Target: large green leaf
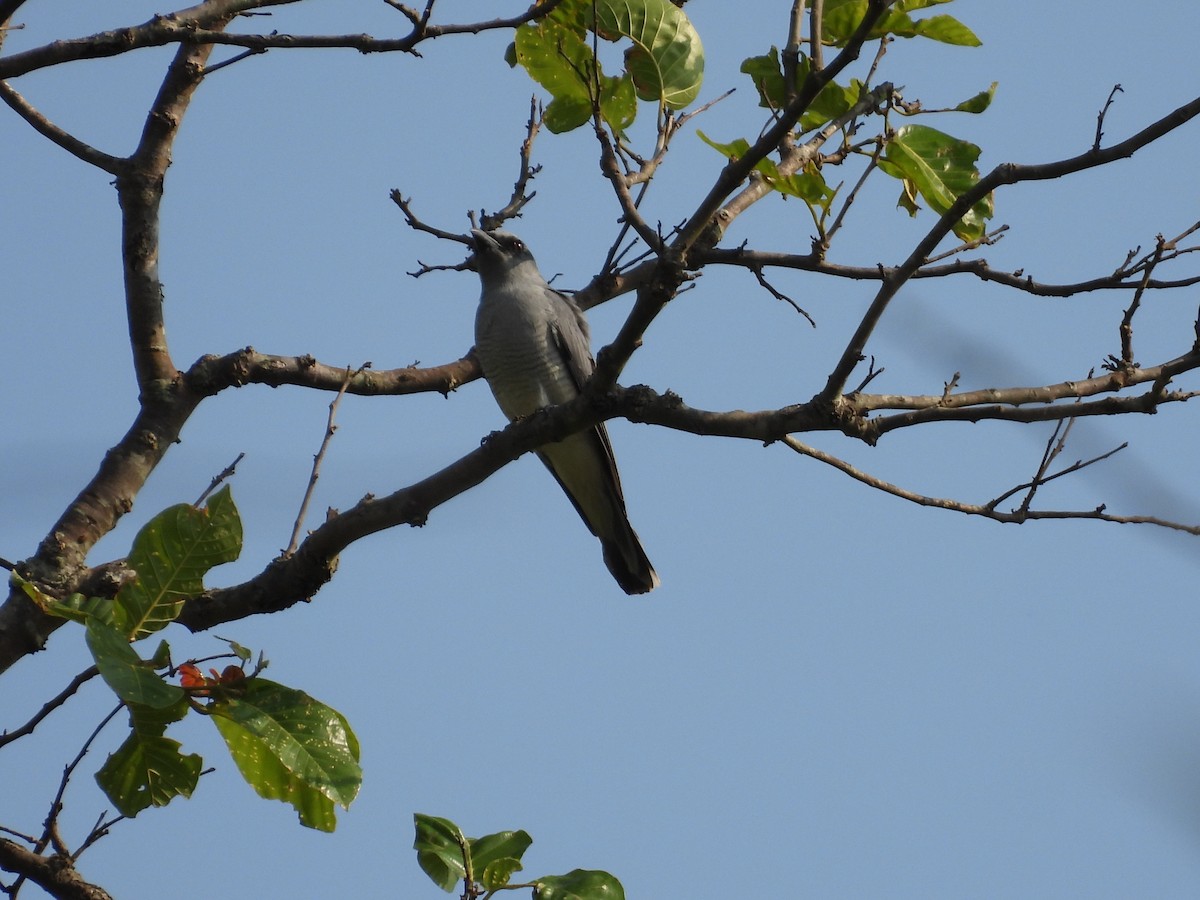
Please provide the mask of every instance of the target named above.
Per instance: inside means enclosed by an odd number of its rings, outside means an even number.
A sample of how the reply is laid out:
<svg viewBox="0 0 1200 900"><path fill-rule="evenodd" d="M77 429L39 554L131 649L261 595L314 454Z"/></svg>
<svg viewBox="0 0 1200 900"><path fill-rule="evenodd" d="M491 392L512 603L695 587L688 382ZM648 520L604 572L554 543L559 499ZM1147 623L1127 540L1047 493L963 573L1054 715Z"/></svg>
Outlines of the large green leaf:
<svg viewBox="0 0 1200 900"><path fill-rule="evenodd" d="M599 83L601 116L618 133L624 133L636 117L636 97L631 76L608 77L596 71L596 62L582 26L552 16L518 29L511 50L511 64L520 64L553 97L545 112L545 124L554 134L569 131L586 123L592 115L591 91L595 88L593 77Z"/></svg>
<svg viewBox="0 0 1200 900"><path fill-rule="evenodd" d="M132 817L150 805L163 806L178 796L190 797L198 781L202 765L202 758L196 754L182 755L179 742L163 736L167 725L182 718L190 708L182 695L176 703L166 708L158 709L134 703L128 704L132 732L118 750L111 754L95 776L98 784L120 813Z"/></svg>
<svg viewBox="0 0 1200 900"><path fill-rule="evenodd" d="M869 39L877 39L887 35L906 38L923 37L950 44L965 46L979 46L981 42L968 27L949 15L937 15L916 21L909 16L909 12L947 3L952 0L900 0L885 13L869 34ZM825 42L837 46L844 46L863 20L868 10L868 0L826 0L823 21L823 37Z"/></svg>
<svg viewBox="0 0 1200 900"><path fill-rule="evenodd" d="M86 623L86 641L103 679L122 701L163 709L180 702L185 696L181 688L167 683L154 671L151 664L141 658L131 646L125 633L90 616Z"/></svg>
<svg viewBox="0 0 1200 900"><path fill-rule="evenodd" d="M704 52L699 36L684 12L668 0L599 0L595 3L596 33L602 38L613 41L622 37L630 39L634 45L625 53L626 70L631 74L640 99L661 102L671 109L682 109L696 100L702 85L704 70Z"/></svg>
<svg viewBox="0 0 1200 900"><path fill-rule="evenodd" d="M923 125L910 125L898 129L889 140L880 162L881 170L903 181L904 189L899 202L912 215L916 215L918 194L939 215L944 215L959 197L979 181L979 173L975 164L980 152L979 147ZM985 233L986 221L994 214L990 195L974 205L954 227L954 233L965 241L977 239Z"/></svg>
<svg viewBox="0 0 1200 900"><path fill-rule="evenodd" d="M208 708L243 777L263 798L284 800L295 807L304 825L329 832L335 829L334 803L348 808L361 786L362 775L357 740L342 714L302 692L261 678L248 679L244 692L238 696L221 698Z"/></svg>
<svg viewBox="0 0 1200 900"><path fill-rule="evenodd" d="M699 38L684 13L666 0L597 0L594 21L592 0L565 0L551 14L519 27L506 56L511 66L520 65L553 97L545 112L545 125L557 134L584 125L592 117L594 92L598 86L601 118L617 133L622 135L635 119L638 97L663 103L670 108L681 108L696 99L703 78L703 51ZM610 41L626 38L634 43L625 56L625 70L620 76L605 76L592 51L591 33Z"/></svg>
<svg viewBox="0 0 1200 900"><path fill-rule="evenodd" d="M202 592L204 574L215 566L236 559L241 550L242 526L228 486L212 496L203 510L184 503L173 506L158 514L145 525L135 538L128 562L137 574L137 578L121 587L116 599L116 622L130 638L139 639L164 627L177 617L186 598Z"/></svg>
<svg viewBox="0 0 1200 900"><path fill-rule="evenodd" d="M577 869L561 876L546 876L537 880L534 896L537 900L624 900L625 895L621 884L613 875L603 871Z"/></svg>
<svg viewBox="0 0 1200 900"><path fill-rule="evenodd" d="M432 881L447 892L453 891L458 882L466 878L466 864L464 860L464 846L469 849L469 843L457 825L448 819L417 813L414 815L415 835L413 847L417 852L419 865Z"/></svg>

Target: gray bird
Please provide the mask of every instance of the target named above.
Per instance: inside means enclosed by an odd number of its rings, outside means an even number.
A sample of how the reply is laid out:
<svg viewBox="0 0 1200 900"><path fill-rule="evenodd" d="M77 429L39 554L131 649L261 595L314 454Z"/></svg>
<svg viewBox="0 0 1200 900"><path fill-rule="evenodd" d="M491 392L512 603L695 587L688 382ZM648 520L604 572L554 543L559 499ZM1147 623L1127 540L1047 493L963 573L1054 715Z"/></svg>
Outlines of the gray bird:
<svg viewBox="0 0 1200 900"><path fill-rule="evenodd" d="M577 397L595 368L585 316L573 300L551 288L540 273L530 251L520 239L508 232L472 230L475 258L482 288L475 328L476 352L486 379L504 415L514 421L547 406L561 405ZM608 434L603 423L541 448L538 455L562 487L588 528L602 543L604 561L620 587L628 594L647 593L660 582L627 518L623 494Z"/></svg>

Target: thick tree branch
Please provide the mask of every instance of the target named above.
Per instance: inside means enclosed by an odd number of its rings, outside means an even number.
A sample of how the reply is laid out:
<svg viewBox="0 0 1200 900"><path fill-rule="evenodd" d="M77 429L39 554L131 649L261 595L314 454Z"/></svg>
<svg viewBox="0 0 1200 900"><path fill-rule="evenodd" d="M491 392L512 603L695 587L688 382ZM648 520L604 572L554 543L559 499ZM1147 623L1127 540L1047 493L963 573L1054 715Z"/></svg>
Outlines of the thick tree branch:
<svg viewBox="0 0 1200 900"><path fill-rule="evenodd" d="M0 868L17 874L37 885L57 900L112 900L111 895L97 885L85 881L75 868L70 858L59 854L44 856L27 849L11 840L0 838Z"/></svg>
<svg viewBox="0 0 1200 900"><path fill-rule="evenodd" d="M190 390L201 396L210 396L230 387L257 384L272 386L292 385L331 391L340 391L346 375L346 368L320 363L311 356L282 356L263 354L249 347L223 356L206 356L197 361L183 377ZM346 387L346 393L367 396L437 392L446 395L481 375L478 363L471 352L451 363L425 368L414 366L387 370L365 369L353 372Z"/></svg>

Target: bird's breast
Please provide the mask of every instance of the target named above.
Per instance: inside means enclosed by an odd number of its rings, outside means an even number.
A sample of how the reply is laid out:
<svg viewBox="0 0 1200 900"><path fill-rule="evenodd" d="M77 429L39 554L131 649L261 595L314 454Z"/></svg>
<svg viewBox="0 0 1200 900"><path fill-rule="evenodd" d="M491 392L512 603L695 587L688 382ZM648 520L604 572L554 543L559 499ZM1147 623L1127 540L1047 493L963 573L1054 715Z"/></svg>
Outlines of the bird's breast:
<svg viewBox="0 0 1200 900"><path fill-rule="evenodd" d="M545 304L525 301L502 292L495 292L480 304L476 320L476 351L485 377L502 411L511 419L527 416L540 408L570 401L579 393L555 339L552 327L552 313Z"/></svg>

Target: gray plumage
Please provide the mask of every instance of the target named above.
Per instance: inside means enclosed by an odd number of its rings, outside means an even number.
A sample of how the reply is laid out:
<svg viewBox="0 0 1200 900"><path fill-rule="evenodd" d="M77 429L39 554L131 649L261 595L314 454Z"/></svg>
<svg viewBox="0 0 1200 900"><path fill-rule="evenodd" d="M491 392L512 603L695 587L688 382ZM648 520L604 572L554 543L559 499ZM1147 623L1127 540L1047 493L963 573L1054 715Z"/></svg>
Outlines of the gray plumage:
<svg viewBox="0 0 1200 900"><path fill-rule="evenodd" d="M476 351L485 377L503 413L513 421L545 407L563 404L578 396L595 367L586 317L573 300L551 288L540 273L531 253L517 237L504 231L486 232L473 228L475 260L483 287L475 325ZM541 448L537 453L561 486L588 527L601 541L605 563L622 589L631 595L649 592L660 582L627 518L622 489L607 431L602 424Z"/></svg>

